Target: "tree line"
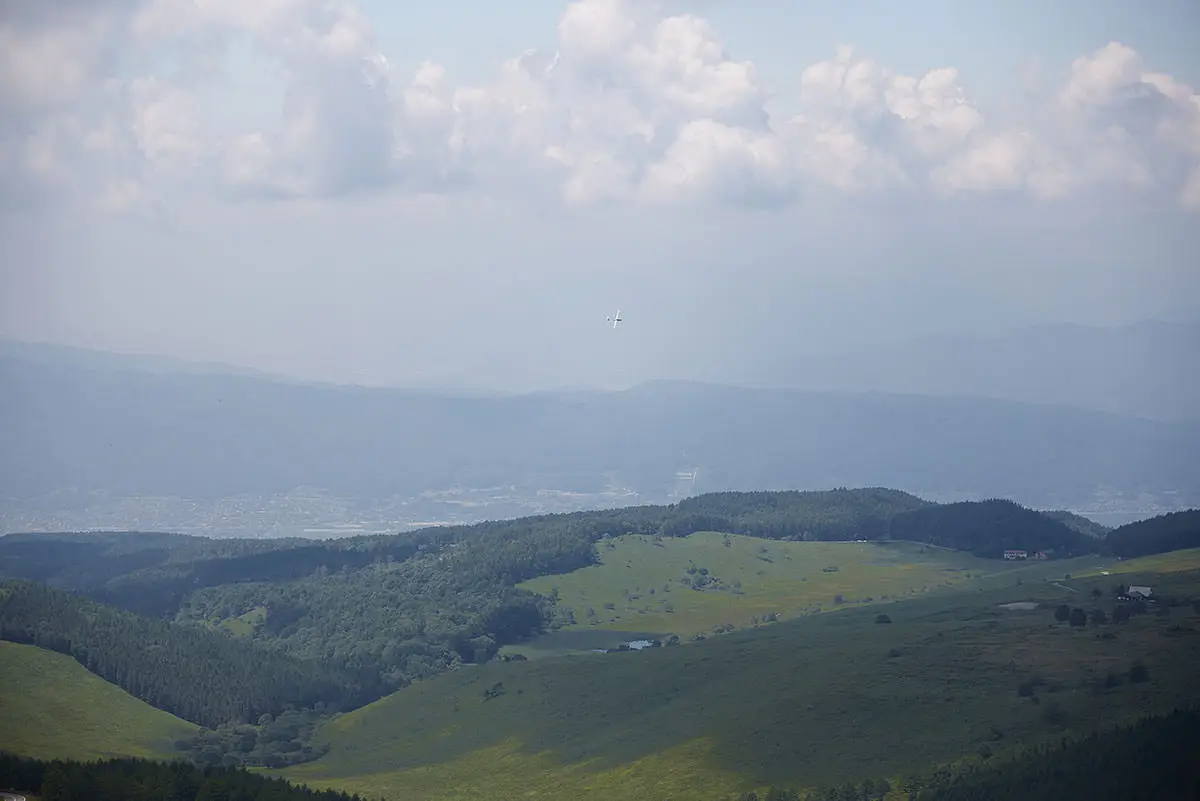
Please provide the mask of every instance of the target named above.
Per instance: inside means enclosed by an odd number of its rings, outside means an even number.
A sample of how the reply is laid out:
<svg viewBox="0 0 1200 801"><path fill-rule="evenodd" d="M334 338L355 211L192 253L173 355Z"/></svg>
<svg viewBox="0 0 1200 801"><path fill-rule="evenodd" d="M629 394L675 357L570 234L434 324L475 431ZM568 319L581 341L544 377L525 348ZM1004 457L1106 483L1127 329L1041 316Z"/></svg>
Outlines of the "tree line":
<svg viewBox="0 0 1200 801"><path fill-rule="evenodd" d="M1055 741L1021 748L1005 756L974 758L904 777L895 788L909 801L1155 801L1197 798L1200 782L1200 712L1192 707L1146 718L1077 738L1061 738ZM867 778L803 791L781 788L743 794L740 801L876 801L894 788L885 780Z"/></svg>
<svg viewBox="0 0 1200 801"><path fill-rule="evenodd" d="M46 761L24 758L0 752L0 787L37 795L39 801L233 801L366 801L361 796L333 790L316 790L294 785L282 779L253 774L238 768L201 767L183 761L161 762L142 759L112 759L89 762L61 760Z"/></svg>
<svg viewBox="0 0 1200 801"><path fill-rule="evenodd" d="M34 582L17 581L0 583L0 639L34 645L70 655L85 668L153 706L203 726L212 727L229 720L252 721L264 714L277 714L290 705L307 708L320 701L334 708L355 708L379 696L378 682L367 672L358 672L314 660L304 661L202 628L182 626L139 616Z"/></svg>
<svg viewBox="0 0 1200 801"><path fill-rule="evenodd" d="M1105 538L1106 550L1113 555L1129 558L1189 548L1200 547L1200 508L1165 514L1124 525L1110 532Z"/></svg>
<svg viewBox="0 0 1200 801"><path fill-rule="evenodd" d="M928 544L968 551L985 558L1000 558L1005 550L1052 551L1055 556L1066 557L1098 551L1101 545L1097 540L1049 516L1004 499L990 499L976 502L964 502L925 507L899 516L892 520L890 534L892 538L917 541Z"/></svg>

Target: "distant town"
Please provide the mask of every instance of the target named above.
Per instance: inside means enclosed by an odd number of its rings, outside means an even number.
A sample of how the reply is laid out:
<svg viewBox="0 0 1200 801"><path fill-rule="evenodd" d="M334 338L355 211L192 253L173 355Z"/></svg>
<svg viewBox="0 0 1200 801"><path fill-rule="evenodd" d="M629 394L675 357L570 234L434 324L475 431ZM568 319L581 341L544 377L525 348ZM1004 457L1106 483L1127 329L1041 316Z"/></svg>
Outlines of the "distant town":
<svg viewBox="0 0 1200 801"><path fill-rule="evenodd" d="M552 489L530 491L511 486L480 488L457 488L428 492L415 497L362 500L343 498L313 487L270 496L245 495L212 500L175 497L118 497L99 493L83 494L60 493L33 501L9 499L0 500L0 529L4 533L28 532L137 530L162 531L218 537L303 537L319 539L398 532L431 526L464 524L532 515L672 502L697 492L690 482L680 481L669 495L653 498L626 487L611 486L602 492L586 493ZM1172 495L1124 497L1116 493L1099 493L1087 504L1062 507L1107 526L1113 526L1188 507ZM917 492L922 497L941 503L975 499Z"/></svg>

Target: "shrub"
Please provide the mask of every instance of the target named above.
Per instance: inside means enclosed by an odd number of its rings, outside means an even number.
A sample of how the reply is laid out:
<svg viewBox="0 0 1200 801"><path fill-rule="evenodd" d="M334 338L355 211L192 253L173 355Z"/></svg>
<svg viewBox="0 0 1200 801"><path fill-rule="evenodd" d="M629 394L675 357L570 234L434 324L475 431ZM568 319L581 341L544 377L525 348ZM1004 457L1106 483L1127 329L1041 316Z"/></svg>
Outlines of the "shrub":
<svg viewBox="0 0 1200 801"><path fill-rule="evenodd" d="M1053 726L1061 726L1065 724L1068 717L1066 712L1059 703L1052 701L1043 708L1042 717L1045 722Z"/></svg>

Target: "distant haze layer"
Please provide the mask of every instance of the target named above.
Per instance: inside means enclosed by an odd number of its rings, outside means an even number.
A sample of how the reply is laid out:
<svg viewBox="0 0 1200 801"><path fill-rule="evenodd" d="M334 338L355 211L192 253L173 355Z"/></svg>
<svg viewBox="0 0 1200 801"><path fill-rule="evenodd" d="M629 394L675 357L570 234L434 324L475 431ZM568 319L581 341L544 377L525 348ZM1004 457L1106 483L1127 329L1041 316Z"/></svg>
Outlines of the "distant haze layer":
<svg viewBox="0 0 1200 801"><path fill-rule="evenodd" d="M413 497L430 491L504 486L527 496L546 490L593 492L622 487L645 503L667 499L685 476L688 491L888 486L938 500L1004 496L1032 506L1079 509L1109 497L1176 508L1200 501L1200 426L1151 421L1061 406L1040 406L993 399L812 392L786 389L756 389L677 382L654 382L620 392L581 391L500 397L458 397L427 392L292 383L240 376L108 369L41 363L11 357L0 360L0 436L4 495L14 504L65 492L214 499L238 495L268 495L311 486L345 498Z"/></svg>

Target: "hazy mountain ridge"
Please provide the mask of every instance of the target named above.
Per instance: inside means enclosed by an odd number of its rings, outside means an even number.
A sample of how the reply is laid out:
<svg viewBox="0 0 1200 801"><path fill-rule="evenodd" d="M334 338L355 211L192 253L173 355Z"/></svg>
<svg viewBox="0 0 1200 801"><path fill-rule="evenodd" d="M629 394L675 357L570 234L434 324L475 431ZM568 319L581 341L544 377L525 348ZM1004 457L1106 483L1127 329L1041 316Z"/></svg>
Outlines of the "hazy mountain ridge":
<svg viewBox="0 0 1200 801"><path fill-rule="evenodd" d="M34 342L0 337L0 359L13 359L42 365L95 370L130 370L153 373L239 376L274 381L288 381L295 380L283 375L228 363L195 361L162 355L112 352L48 342Z"/></svg>
<svg viewBox="0 0 1200 801"><path fill-rule="evenodd" d="M744 377L745 381L831 391L872 391L989 397L1035 403L1064 404L1165 421L1200 421L1200 377L1187 367L1200 357L1200 323L1150 320L1117 327L1052 324L1016 329L1001 337L933 336L900 342L888 347L777 362L766 374Z"/></svg>
<svg viewBox="0 0 1200 801"><path fill-rule="evenodd" d="M65 491L132 497L176 497L209 501L236 496L269 496L312 486L344 499L408 498L455 488L511 487L514 494L531 497L546 489L598 494L615 489L622 504L665 501L676 487L679 473L696 473L688 492L888 486L935 500L1004 496L1041 508L1080 508L1100 496L1164 498L1168 508L1195 505L1200 497L1200 426L1155 422L1077 408L1031 405L993 399L812 392L658 380L621 392L582 392L484 398L376 388L287 383L237 376L89 369L0 357L0 442L4 455L0 473L9 508Z"/></svg>

